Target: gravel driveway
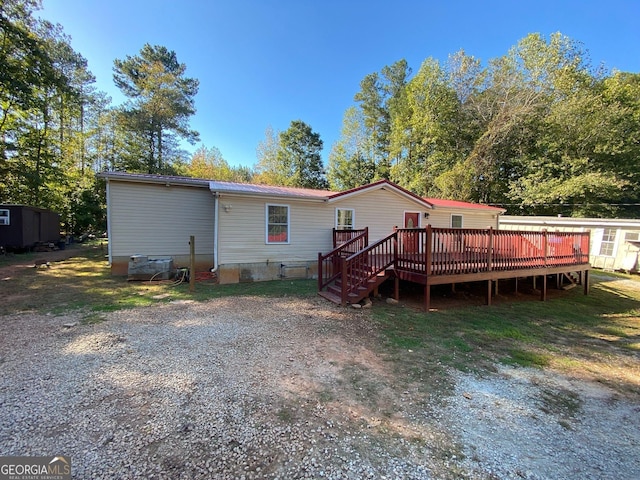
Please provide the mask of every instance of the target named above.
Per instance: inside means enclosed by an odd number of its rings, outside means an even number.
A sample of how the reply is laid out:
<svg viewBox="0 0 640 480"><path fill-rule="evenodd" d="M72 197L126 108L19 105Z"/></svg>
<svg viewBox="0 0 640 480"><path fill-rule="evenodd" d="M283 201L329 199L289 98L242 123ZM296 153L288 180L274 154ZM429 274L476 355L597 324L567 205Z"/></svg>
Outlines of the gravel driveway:
<svg viewBox="0 0 640 480"><path fill-rule="evenodd" d="M539 370L503 369L484 379L451 371L447 394L434 395L400 378L365 310L342 309L320 299L224 298L203 303L179 302L106 314L103 323L67 326L81 317L23 314L0 317L4 330L0 342L0 455L71 455L74 479L114 478L219 479L253 478L416 479L458 478L489 479L590 478L633 479L640 470L640 405L598 385L582 383ZM555 398L570 399L565 408L549 408Z"/></svg>

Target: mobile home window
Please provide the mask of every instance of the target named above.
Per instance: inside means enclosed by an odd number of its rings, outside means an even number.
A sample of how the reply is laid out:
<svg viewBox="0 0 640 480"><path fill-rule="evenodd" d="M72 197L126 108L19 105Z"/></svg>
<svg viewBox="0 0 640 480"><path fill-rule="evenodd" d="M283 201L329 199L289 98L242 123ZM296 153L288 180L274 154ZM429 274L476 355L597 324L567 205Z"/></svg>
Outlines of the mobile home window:
<svg viewBox="0 0 640 480"><path fill-rule="evenodd" d="M336 230L350 230L354 229L354 209L336 209Z"/></svg>
<svg viewBox="0 0 640 480"><path fill-rule="evenodd" d="M599 255L604 256L613 256L614 249L616 236L616 229L610 228L605 228L603 234L600 249Z"/></svg>
<svg viewBox="0 0 640 480"><path fill-rule="evenodd" d="M640 232L626 232L625 235L625 241L636 241L640 240Z"/></svg>
<svg viewBox="0 0 640 480"><path fill-rule="evenodd" d="M451 228L462 228L463 226L463 219L462 215L451 214Z"/></svg>
<svg viewBox="0 0 640 480"><path fill-rule="evenodd" d="M266 228L267 232L266 239L266 243L271 244L285 244L289 243L289 206L285 205L266 205Z"/></svg>
<svg viewBox="0 0 640 480"><path fill-rule="evenodd" d="M0 209L0 225L10 225L10 210L6 209Z"/></svg>

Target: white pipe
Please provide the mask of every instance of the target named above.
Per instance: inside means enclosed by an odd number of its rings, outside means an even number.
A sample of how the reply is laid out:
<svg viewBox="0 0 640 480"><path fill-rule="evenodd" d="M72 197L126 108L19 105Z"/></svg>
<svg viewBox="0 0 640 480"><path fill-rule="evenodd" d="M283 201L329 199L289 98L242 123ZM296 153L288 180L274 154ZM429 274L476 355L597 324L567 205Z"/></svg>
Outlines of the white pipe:
<svg viewBox="0 0 640 480"><path fill-rule="evenodd" d="M113 263L113 256L112 247L113 243L112 232L112 205L110 191L110 182L108 178L106 180L106 191L107 213L107 236L108 256L108 260L110 267Z"/></svg>
<svg viewBox="0 0 640 480"><path fill-rule="evenodd" d="M219 193L214 191L214 227L213 250L214 262L212 270L212 274L216 272L218 268L218 243L219 221Z"/></svg>

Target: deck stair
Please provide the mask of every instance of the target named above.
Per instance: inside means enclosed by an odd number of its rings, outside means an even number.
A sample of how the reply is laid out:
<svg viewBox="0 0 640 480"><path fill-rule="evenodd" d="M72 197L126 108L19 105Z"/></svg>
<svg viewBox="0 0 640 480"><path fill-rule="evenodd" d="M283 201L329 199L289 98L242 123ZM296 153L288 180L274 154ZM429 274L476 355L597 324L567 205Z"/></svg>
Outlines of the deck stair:
<svg viewBox="0 0 640 480"><path fill-rule="evenodd" d="M326 255L319 255L319 294L332 302L345 305L357 303L368 296L383 282L392 275L392 267L395 263L396 257L395 253L397 234L395 232L385 238L371 245L366 245L358 251L348 256L344 256L343 251L353 247L348 242ZM358 241L357 236L349 242Z"/></svg>

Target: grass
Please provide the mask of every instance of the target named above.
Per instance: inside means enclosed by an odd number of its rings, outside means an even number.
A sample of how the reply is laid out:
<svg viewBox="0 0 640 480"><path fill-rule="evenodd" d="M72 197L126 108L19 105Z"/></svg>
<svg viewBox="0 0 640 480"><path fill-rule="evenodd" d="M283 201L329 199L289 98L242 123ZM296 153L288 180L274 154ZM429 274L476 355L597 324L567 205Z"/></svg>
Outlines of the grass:
<svg viewBox="0 0 640 480"><path fill-rule="evenodd" d="M449 368L481 373L494 370L497 363L538 368L550 368L603 382L623 391L640 392L640 279L636 276L613 275L593 272L590 295L584 296L579 288L562 292L547 302L532 300L533 295L522 295L517 299L498 301L492 306L471 306L465 301L450 303L448 307L426 314L403 300L399 306L377 301L368 313L381 331L385 350L401 369L409 382L425 383L427 389L439 383ZM106 312L130 308L150 306L177 300L203 301L228 296L307 297L316 296L316 281L310 280L260 282L218 286L207 282L197 283L193 293L187 284L174 286L169 282L127 282L125 278L111 276L103 251L97 244L79 247L78 256L61 262L52 262L51 268L22 268L14 274L0 275L4 302L0 310L0 315L26 311L60 315L73 310L83 312L82 322L88 324L103 322ZM0 268L12 261L26 264L36 255L1 258ZM368 394L368 385L358 385Z"/></svg>
<svg viewBox="0 0 640 480"><path fill-rule="evenodd" d="M60 262L51 262L51 268L18 267L13 274L0 276L0 283L5 301L0 309L0 315L28 311L59 315L69 311L80 310L87 311L87 321L98 318L100 313L138 307L142 307L179 300L201 301L214 298L243 295L280 297L316 295L316 281L282 281L251 283L232 285L216 285L208 282L196 283L194 292L190 292L188 284L175 285L171 282L128 282L125 277L111 275L103 250L97 243L78 247L77 256ZM32 263L37 254L25 254L3 257L0 267L9 267L12 263L26 265Z"/></svg>
<svg viewBox="0 0 640 480"><path fill-rule="evenodd" d="M468 372L492 370L496 363L538 368L550 368L606 383L622 391L640 393L639 341L640 337L640 281L637 276L614 276L593 272L590 293L584 297L580 288L563 292L547 302L533 301L522 296L517 300L511 300L490 306L461 306L425 313L407 304L399 307L377 302L371 312L383 331L387 344L395 353L396 357L404 356L424 369L453 368Z"/></svg>

